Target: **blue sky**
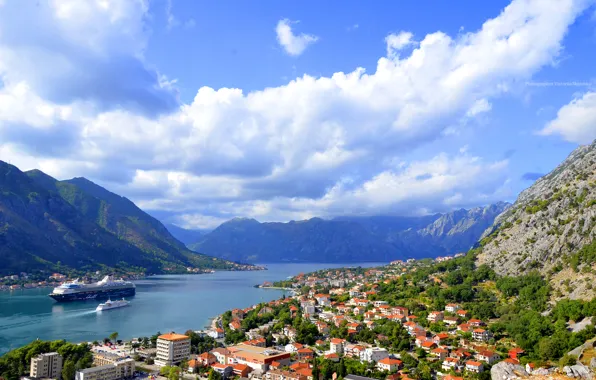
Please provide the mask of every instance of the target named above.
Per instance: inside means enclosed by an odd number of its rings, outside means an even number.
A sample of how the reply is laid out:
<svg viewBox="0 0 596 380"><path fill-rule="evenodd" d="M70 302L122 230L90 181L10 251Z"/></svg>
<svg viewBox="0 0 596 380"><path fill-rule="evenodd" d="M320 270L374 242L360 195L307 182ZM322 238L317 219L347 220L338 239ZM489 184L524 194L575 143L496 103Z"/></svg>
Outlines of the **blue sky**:
<svg viewBox="0 0 596 380"><path fill-rule="evenodd" d="M60 179L82 175L128 197L162 220L188 227L209 228L238 215L265 221L285 221L320 216L388 214L413 215L482 205L501 200L511 201L539 175L549 172L577 146L596 139L596 21L594 0L551 0L478 1L322 2L150 0L74 0L22 1L0 0L0 158L25 169L38 168Z"/></svg>

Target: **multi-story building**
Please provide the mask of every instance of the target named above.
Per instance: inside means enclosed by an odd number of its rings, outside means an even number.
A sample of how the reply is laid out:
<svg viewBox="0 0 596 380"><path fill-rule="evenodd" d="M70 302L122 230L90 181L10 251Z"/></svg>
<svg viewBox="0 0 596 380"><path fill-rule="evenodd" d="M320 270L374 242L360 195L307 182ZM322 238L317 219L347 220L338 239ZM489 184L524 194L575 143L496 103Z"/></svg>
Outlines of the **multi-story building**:
<svg viewBox="0 0 596 380"><path fill-rule="evenodd" d="M62 368L62 357L56 352L41 354L31 359L30 370L30 376L37 378L59 378L61 374Z"/></svg>
<svg viewBox="0 0 596 380"><path fill-rule="evenodd" d="M240 344L235 346L231 346L226 349L230 352L227 364L243 364L248 366L257 371L264 372L268 370L270 365L274 362L276 362L281 366L286 366L290 364L290 360L291 354L288 352L283 352L270 348L258 347Z"/></svg>
<svg viewBox="0 0 596 380"><path fill-rule="evenodd" d="M335 338L330 339L330 352L333 353L339 354L343 354L345 342L347 342L343 339Z"/></svg>
<svg viewBox="0 0 596 380"><path fill-rule="evenodd" d="M372 362L377 362L389 356L387 350L383 348L378 348L375 347L371 348L367 348L362 352L360 354L360 359L361 361Z"/></svg>
<svg viewBox="0 0 596 380"><path fill-rule="evenodd" d="M101 366L93 367L77 371L75 376L75 380L116 380L129 378L133 377L135 370L135 360L130 358L129 359L125 359L109 364Z"/></svg>
<svg viewBox="0 0 596 380"><path fill-rule="evenodd" d="M169 366L177 364L188 358L190 354L191 344L190 338L189 336L173 333L160 335L157 340L157 349L155 361L155 364L159 366Z"/></svg>

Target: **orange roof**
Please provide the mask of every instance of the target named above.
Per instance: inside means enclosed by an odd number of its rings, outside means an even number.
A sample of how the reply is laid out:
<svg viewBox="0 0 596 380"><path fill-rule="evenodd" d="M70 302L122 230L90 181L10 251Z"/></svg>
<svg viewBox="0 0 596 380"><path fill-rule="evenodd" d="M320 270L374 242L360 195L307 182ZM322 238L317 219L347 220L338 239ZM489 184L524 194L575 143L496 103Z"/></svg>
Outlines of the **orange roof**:
<svg viewBox="0 0 596 380"><path fill-rule="evenodd" d="M482 365L482 363L477 361L475 361L469 360L471 361L467 361L466 364L467 365L478 367Z"/></svg>
<svg viewBox="0 0 596 380"><path fill-rule="evenodd" d="M483 333L487 330L481 329L475 329L474 332L477 333Z"/></svg>
<svg viewBox="0 0 596 380"><path fill-rule="evenodd" d="M190 340L190 337L189 337L185 335L173 333L167 333L169 334L164 334L159 336L158 339L160 339L170 341L177 341Z"/></svg>
<svg viewBox="0 0 596 380"><path fill-rule="evenodd" d="M445 339L449 338L449 334L445 333L439 333L434 336L440 339Z"/></svg>
<svg viewBox="0 0 596 380"><path fill-rule="evenodd" d="M423 342L421 345L425 347L431 347L435 345L435 343L431 341L425 341L427 342Z"/></svg>
<svg viewBox="0 0 596 380"><path fill-rule="evenodd" d="M339 344L345 342L345 341L346 340L337 338L333 338L329 341L334 344Z"/></svg>
<svg viewBox="0 0 596 380"><path fill-rule="evenodd" d="M378 363L390 365L401 365L402 361L401 360L389 358L387 357L388 358L381 359Z"/></svg>

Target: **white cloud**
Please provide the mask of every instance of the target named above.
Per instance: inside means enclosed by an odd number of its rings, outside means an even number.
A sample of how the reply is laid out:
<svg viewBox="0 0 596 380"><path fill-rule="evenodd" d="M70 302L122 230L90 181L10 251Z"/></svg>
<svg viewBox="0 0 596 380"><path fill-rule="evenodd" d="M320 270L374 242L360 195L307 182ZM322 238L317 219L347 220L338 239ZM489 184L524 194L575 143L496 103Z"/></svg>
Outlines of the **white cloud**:
<svg viewBox="0 0 596 380"><path fill-rule="evenodd" d="M318 41L319 37L312 35L303 33L299 34L295 34L292 30L291 24L294 23L286 18L278 22L276 29L277 39L279 43L289 55L296 56L301 55L308 46Z"/></svg>
<svg viewBox="0 0 596 380"><path fill-rule="evenodd" d="M175 98L175 83L144 63L146 3L142 2L70 1L23 12L17 6L0 13L0 71L4 85L0 90L0 159L9 160L25 169L35 165L55 177L86 176L138 201L142 207L197 225L233 216L254 216L264 220L300 219L307 216L386 212L431 212L503 199L506 162L484 162L480 157L439 155L431 159L408 162L402 157L442 135L447 127L464 118L490 110L491 99L507 95L509 88L525 81L556 58L567 30L586 2L567 0L516 0L499 15L483 24L480 30L451 37L439 31L422 37L404 56L395 53L413 40L402 33L388 41L389 55L379 58L375 70L367 74L362 68L321 78L304 75L282 86L246 93L236 88L200 88L192 102L180 105ZM28 50L12 39L32 17L44 32L26 35ZM291 52L301 53L309 43L297 43L287 21L286 39ZM48 49L47 39L57 35L56 50ZM72 72L94 75L80 83ZM105 63L114 61L126 63L124 71ZM149 113L157 105L168 112ZM49 62L49 68L38 66L39 61Z"/></svg>
<svg viewBox="0 0 596 380"><path fill-rule="evenodd" d="M596 92L587 92L580 98L576 98L559 109L556 118L548 123L539 133L543 135L551 135L556 134L561 135L566 141L582 144L588 144L596 139Z"/></svg>
<svg viewBox="0 0 596 380"><path fill-rule="evenodd" d="M474 117L482 113L484 113L488 112L492 109L492 105L485 99L484 98L476 101L470 108L466 113L467 118L468 117Z"/></svg>
<svg viewBox="0 0 596 380"><path fill-rule="evenodd" d="M414 45L416 43L412 40L413 36L413 33L403 31L397 34L391 34L386 37L385 40L387 47L387 57L395 57L399 55L399 51L410 45Z"/></svg>

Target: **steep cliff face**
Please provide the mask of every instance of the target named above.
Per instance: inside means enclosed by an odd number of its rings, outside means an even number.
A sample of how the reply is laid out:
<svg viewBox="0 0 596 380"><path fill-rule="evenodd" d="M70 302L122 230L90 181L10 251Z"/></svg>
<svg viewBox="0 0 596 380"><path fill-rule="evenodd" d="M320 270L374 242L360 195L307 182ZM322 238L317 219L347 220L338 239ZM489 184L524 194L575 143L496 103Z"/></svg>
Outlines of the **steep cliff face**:
<svg viewBox="0 0 596 380"><path fill-rule="evenodd" d="M478 257L479 264L487 263L499 273L505 275L517 275L534 269L549 275L556 295L568 294L572 297L590 297L592 293L590 281L594 278L592 272L596 258L594 252L594 240L596 236L596 141L590 145L577 148L565 161L549 174L539 179L534 185L522 192L513 206L497 218L492 228L487 231L481 241L482 251Z"/></svg>

